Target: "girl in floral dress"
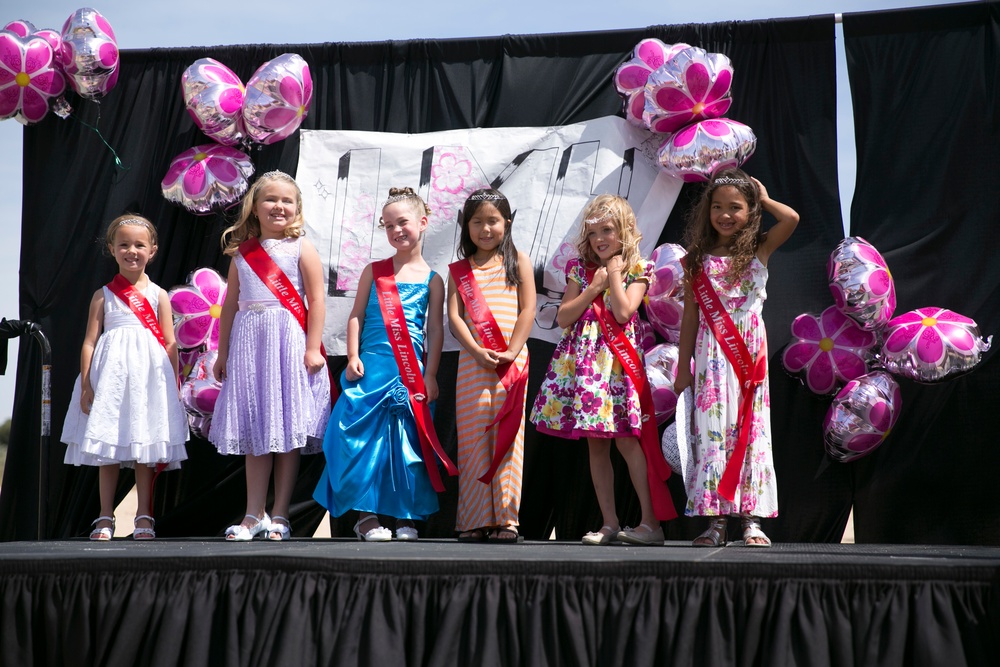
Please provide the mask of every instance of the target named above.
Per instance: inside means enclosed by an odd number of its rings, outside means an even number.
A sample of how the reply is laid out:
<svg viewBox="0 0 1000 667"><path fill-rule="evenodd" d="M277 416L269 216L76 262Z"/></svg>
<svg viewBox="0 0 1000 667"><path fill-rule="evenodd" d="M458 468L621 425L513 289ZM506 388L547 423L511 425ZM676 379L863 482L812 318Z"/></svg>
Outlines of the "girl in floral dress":
<svg viewBox="0 0 1000 667"><path fill-rule="evenodd" d="M778 508L770 434L766 334L761 314L766 295L767 263L769 256L790 237L800 218L793 209L770 198L763 184L736 168L715 174L692 213L686 231L685 288L684 313L680 332L678 373L674 388L679 395L686 387L693 387L693 415L690 437L694 443L695 475L687 482L686 516L710 516L708 529L692 543L696 546L714 547L725 544L727 515L740 515L745 546L766 547L772 543L760 528L760 517L776 517ZM766 232L761 230L762 210L771 213L778 222Z"/></svg>
<svg viewBox="0 0 1000 667"><path fill-rule="evenodd" d="M620 540L636 544L663 544L663 532L652 506L645 456L639 442L642 425L639 394L602 331L594 303L598 299L619 324L628 342L642 355L637 339L637 310L648 288L652 265L639 256L638 245L641 238L632 209L625 199L612 195L600 195L585 208L577 247L580 257L566 264L567 288L557 313L557 322L564 330L532 410L531 420L541 432L569 439L587 438L592 479L604 525L596 532L585 534L583 544L603 545ZM610 445L613 439L624 458L641 506L642 518L639 528L621 530L615 507Z"/></svg>

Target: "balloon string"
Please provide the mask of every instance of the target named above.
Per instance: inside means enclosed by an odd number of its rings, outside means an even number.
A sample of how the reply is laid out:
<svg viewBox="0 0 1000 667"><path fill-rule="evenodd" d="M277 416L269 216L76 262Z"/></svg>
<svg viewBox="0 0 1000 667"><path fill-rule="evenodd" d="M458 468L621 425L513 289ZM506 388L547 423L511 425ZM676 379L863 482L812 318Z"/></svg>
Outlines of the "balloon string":
<svg viewBox="0 0 1000 667"><path fill-rule="evenodd" d="M116 168L121 171L116 171L113 181L116 185L119 181L119 177L131 168L124 164L115 150L103 136L101 132L96 125L91 125L77 117L76 114L69 114L71 118L85 127L95 132L102 142L114 156L114 161ZM97 114L98 113L96 124L100 123L100 105L98 104Z"/></svg>

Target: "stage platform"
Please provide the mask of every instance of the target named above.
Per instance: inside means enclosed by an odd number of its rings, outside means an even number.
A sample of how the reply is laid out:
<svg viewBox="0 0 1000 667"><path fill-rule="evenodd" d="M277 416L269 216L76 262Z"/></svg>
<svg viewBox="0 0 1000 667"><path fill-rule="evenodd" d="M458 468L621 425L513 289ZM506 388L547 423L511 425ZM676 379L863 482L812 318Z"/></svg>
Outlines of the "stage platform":
<svg viewBox="0 0 1000 667"><path fill-rule="evenodd" d="M492 665L811 665L1000 665L1000 548L923 546L778 544L766 550L735 543L712 550L677 542L662 547L590 546L554 541L505 545L463 544L448 540L374 544L352 540L301 538L282 543L159 539L148 543L121 539L99 544L85 540L0 543L0 665L26 665Z"/></svg>

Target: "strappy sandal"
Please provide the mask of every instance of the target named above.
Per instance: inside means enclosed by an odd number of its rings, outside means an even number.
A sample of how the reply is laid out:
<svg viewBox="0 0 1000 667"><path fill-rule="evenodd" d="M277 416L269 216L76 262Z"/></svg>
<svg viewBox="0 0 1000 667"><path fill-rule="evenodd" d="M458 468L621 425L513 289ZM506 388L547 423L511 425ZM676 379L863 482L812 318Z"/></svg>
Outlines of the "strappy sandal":
<svg viewBox="0 0 1000 667"><path fill-rule="evenodd" d="M607 525L603 525L599 531L586 533L582 539L582 543L586 545L592 545L601 546L610 544L618 541L620 529Z"/></svg>
<svg viewBox="0 0 1000 667"><path fill-rule="evenodd" d="M457 542L483 542L487 540L488 529L484 528L477 528L471 530L465 531L459 534L457 538Z"/></svg>
<svg viewBox="0 0 1000 667"><path fill-rule="evenodd" d="M154 539L156 536L154 528L155 526L155 521L153 517L148 515L137 515L133 520L134 529L132 536L132 540L145 540ZM138 526L137 522L140 520L148 520L151 526L147 528Z"/></svg>
<svg viewBox="0 0 1000 667"><path fill-rule="evenodd" d="M726 545L727 531L727 517L714 517L710 519L708 529L700 535L692 542L692 546L712 548Z"/></svg>
<svg viewBox="0 0 1000 667"><path fill-rule="evenodd" d="M362 514L354 527L354 531L359 540L369 542L390 542L393 534L390 530L379 524L364 533L361 532L361 525L372 519L377 520L377 515L373 514Z"/></svg>
<svg viewBox="0 0 1000 667"><path fill-rule="evenodd" d="M111 523L111 527L94 528L89 535L89 539L93 541L108 541L112 539L115 527L115 518L112 516L100 516L91 523L95 526L102 521L108 521Z"/></svg>
<svg viewBox="0 0 1000 667"><path fill-rule="evenodd" d="M507 526L499 527L489 534L488 542L498 544L516 544L524 542L524 537L520 535L516 526Z"/></svg>
<svg viewBox="0 0 1000 667"><path fill-rule="evenodd" d="M270 519L266 513L260 518L253 514L246 514L244 519L248 518L252 519L256 522L250 528L240 524L231 526L225 530L225 539L229 541L250 541L257 535L270 527Z"/></svg>
<svg viewBox="0 0 1000 667"><path fill-rule="evenodd" d="M664 542L664 534L661 525L655 528L647 524L643 523L638 527L647 529L645 530L633 529L628 527L618 532L617 537L619 541L634 545L653 546L662 546Z"/></svg>
<svg viewBox="0 0 1000 667"><path fill-rule="evenodd" d="M275 516L271 518L267 534L267 538L272 541L282 541L290 539L291 531L290 525L288 519L282 516ZM280 520L283 523L276 523Z"/></svg>
<svg viewBox="0 0 1000 667"><path fill-rule="evenodd" d="M744 546L758 548L767 548L772 546L771 540L767 536L762 530L760 526L760 518L747 515L743 515L741 518L743 533ZM751 542L752 539L763 540L759 542Z"/></svg>

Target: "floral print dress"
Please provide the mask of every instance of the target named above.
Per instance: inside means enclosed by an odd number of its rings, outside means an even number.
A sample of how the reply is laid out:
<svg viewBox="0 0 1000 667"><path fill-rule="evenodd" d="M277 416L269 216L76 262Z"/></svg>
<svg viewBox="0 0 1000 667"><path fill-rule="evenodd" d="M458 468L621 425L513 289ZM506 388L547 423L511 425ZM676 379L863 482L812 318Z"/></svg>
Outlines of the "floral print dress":
<svg viewBox="0 0 1000 667"><path fill-rule="evenodd" d="M574 324L566 328L555 350L532 410L531 419L539 431L569 439L594 438L639 437L642 425L638 392L605 339L591 304ZM635 281L649 282L653 268L650 262L641 259L623 279L626 290ZM585 267L579 259L572 259L566 265L567 281L577 282L582 292L588 284ZM637 312L622 328L626 336L642 357L642 349L637 340L638 318ZM606 290L603 295L606 307L610 309L610 291Z"/></svg>
<svg viewBox="0 0 1000 667"><path fill-rule="evenodd" d="M770 431L770 403L767 377L756 389L752 407L750 436L740 480L732 503L720 496L717 489L738 438L737 423L741 393L736 374L703 315L699 311L699 322L694 351L694 403L691 440L695 443L695 474L688 482L685 515L690 516L722 516L746 513L761 517L775 517L778 510ZM726 275L732 258L706 255L703 269L754 359L766 341L766 333L761 314L766 295L767 268L755 257L739 281L731 284Z"/></svg>

